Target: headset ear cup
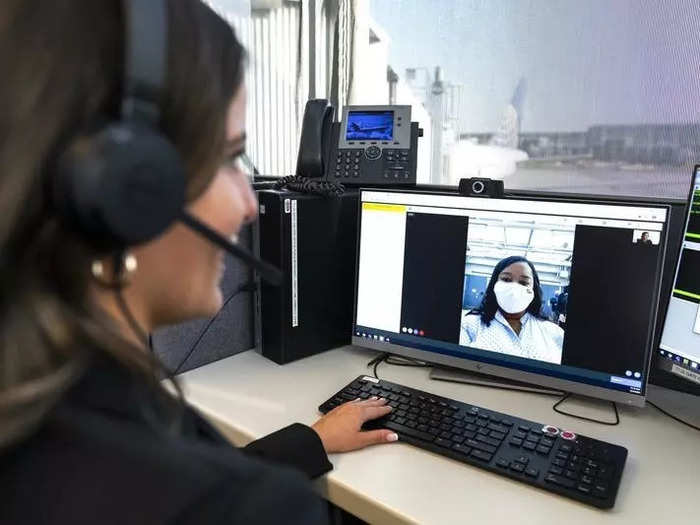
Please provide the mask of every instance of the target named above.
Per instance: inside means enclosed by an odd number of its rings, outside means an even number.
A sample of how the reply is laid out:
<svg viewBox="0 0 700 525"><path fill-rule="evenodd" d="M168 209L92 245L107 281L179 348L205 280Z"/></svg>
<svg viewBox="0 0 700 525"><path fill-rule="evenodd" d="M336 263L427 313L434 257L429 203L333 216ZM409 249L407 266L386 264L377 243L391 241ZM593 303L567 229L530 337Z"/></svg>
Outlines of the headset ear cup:
<svg viewBox="0 0 700 525"><path fill-rule="evenodd" d="M185 174L179 153L165 137L145 126L134 123L115 123L104 128L94 135L76 140L59 159L54 194L58 210L81 232L96 244L118 248L142 243L157 237L174 222L184 208L185 190Z"/></svg>

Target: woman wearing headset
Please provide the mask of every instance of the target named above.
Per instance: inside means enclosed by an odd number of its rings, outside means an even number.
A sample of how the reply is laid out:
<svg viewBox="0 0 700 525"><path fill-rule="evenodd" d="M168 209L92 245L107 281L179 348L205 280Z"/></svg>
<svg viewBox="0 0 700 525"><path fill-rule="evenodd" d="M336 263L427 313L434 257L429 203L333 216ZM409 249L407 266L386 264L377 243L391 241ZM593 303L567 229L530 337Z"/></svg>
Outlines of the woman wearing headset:
<svg viewBox="0 0 700 525"><path fill-rule="evenodd" d="M221 307L222 251L180 224L171 225L161 236L116 255L72 227L71 219L57 209L51 186L56 160L67 147L80 154L84 136L119 116L124 77L125 33L122 2L115 0L76 0L56 2L3 1L0 7L0 63L4 67L0 95L0 281L0 523L325 523L326 511L305 480L332 469L326 455L398 439L390 430L361 431L362 423L390 412L383 400L355 401L339 407L311 427L295 424L237 451L178 396L169 395L161 386L162 368L146 349L138 333L196 317L211 316ZM227 23L197 0L168 1L167 75L160 103L160 131L173 143L185 163L187 211L228 238L257 215L257 201L237 163L245 147L245 89L242 83L244 52Z"/></svg>
<svg viewBox="0 0 700 525"><path fill-rule="evenodd" d="M559 326L549 321L541 315L542 295L538 273L533 264L523 256L511 256L500 261L495 267L480 306L466 314L463 318L460 337L460 345L554 363L561 364L564 332Z"/></svg>

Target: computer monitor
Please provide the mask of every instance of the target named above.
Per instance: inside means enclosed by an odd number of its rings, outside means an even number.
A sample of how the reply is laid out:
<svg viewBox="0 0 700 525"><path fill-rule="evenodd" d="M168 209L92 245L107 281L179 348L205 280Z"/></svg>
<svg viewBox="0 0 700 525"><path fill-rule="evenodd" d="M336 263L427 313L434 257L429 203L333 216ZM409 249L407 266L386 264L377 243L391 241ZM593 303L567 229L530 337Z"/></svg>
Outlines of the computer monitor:
<svg viewBox="0 0 700 525"><path fill-rule="evenodd" d="M675 277L655 363L660 369L674 376L700 392L700 166L695 166L695 175L688 206L688 215L681 248L675 271Z"/></svg>
<svg viewBox="0 0 700 525"><path fill-rule="evenodd" d="M361 190L360 197L353 344L436 363L638 406L644 401L666 240L668 206L539 198L482 198L430 192Z"/></svg>

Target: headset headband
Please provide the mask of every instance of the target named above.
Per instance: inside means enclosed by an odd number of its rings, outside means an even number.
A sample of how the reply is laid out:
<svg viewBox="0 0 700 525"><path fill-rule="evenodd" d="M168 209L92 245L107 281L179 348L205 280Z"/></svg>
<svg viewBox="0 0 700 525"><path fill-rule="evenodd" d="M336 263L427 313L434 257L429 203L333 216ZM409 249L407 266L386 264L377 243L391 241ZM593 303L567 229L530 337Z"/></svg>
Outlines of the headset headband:
<svg viewBox="0 0 700 525"><path fill-rule="evenodd" d="M160 106L161 92L166 81L165 76L167 68L167 11L166 0L123 0L125 28L125 70L121 114L122 120L139 120L157 129L160 123Z"/></svg>

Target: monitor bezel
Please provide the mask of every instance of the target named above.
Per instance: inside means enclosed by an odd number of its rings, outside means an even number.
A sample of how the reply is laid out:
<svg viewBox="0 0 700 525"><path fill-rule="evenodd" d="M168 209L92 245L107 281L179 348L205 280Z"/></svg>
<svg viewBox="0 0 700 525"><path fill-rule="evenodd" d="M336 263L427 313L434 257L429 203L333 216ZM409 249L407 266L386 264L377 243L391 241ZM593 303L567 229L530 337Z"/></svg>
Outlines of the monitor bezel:
<svg viewBox="0 0 700 525"><path fill-rule="evenodd" d="M667 248L668 224L671 210L668 205L623 198L614 200L590 198L580 195L522 195L507 193L501 198L514 200L614 205L629 207L638 205L666 210L660 255L660 266L655 277L653 319L649 326L646 354L644 360L644 371L641 394L636 394L554 377L481 361L471 356L465 357L456 357L397 344L377 341L357 336L355 332L357 316L357 296L358 292L362 205L362 195L364 191L395 193L408 193L465 197L459 193L437 190L380 188L360 188L358 195L358 222L356 242L355 281L353 301L351 344L357 346L477 373L485 374L564 391L568 393L577 394L639 407L644 407L651 366L652 349L654 345L658 321L660 290Z"/></svg>

